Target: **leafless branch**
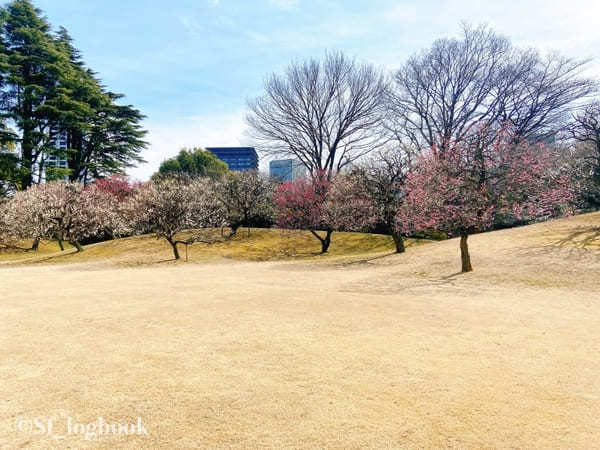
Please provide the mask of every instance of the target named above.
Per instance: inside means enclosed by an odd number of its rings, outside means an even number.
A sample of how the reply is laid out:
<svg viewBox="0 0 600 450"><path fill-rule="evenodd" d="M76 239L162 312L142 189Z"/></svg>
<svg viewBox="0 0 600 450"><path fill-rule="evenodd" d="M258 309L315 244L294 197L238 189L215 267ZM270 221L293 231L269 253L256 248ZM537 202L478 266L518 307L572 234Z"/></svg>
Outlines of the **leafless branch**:
<svg viewBox="0 0 600 450"><path fill-rule="evenodd" d="M270 154L291 156L301 161L312 175L322 170L328 174L340 170L381 145L385 140L381 128L387 90L387 78L370 64L359 64L340 53L329 53L320 61L311 59L304 62L291 64L284 75L272 74L265 82L265 94L249 102L247 121L251 128L251 136L258 141L263 151Z"/></svg>
<svg viewBox="0 0 600 450"><path fill-rule="evenodd" d="M395 75L395 83L388 100L389 113L386 121L387 127L400 139L420 148L435 146L442 148L452 140L461 140L470 134L475 126L493 130L507 124L520 136L534 136L544 140L563 128L573 105L596 91L597 83L581 75L588 61L580 61L552 54L542 58L536 50L515 48L509 40L486 26L473 27L464 24L462 39L441 39L434 42L431 48L411 57Z"/></svg>

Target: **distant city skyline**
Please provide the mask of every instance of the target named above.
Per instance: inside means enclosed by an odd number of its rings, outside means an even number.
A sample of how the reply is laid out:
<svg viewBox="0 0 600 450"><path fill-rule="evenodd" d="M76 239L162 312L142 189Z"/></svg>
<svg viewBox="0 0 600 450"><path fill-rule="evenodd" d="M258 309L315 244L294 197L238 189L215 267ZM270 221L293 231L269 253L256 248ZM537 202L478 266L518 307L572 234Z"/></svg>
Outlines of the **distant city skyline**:
<svg viewBox="0 0 600 450"><path fill-rule="evenodd" d="M140 109L147 117L145 122L150 146L142 155L149 163L129 171L134 178L147 179L164 159L174 156L183 146L243 146L249 144L245 134L244 116L246 99L260 94L264 77L274 71L281 72L290 61L312 56L319 57L327 50L341 50L359 60L371 62L390 70L398 67L414 52L427 47L437 38L458 35L461 21L488 24L498 32L507 35L517 45L538 47L542 51L556 50L566 55L581 58L599 58L600 40L596 23L600 8L596 2L582 0L564 1L478 2L474 0L430 1L357 0L338 2L323 0L265 0L253 2L226 0L174 0L166 4L159 0L84 2L77 0L34 0L34 4L45 12L54 29L61 25L68 29L88 66L97 72L109 89L126 95L125 101ZM600 76L599 60L590 63L590 73Z"/></svg>

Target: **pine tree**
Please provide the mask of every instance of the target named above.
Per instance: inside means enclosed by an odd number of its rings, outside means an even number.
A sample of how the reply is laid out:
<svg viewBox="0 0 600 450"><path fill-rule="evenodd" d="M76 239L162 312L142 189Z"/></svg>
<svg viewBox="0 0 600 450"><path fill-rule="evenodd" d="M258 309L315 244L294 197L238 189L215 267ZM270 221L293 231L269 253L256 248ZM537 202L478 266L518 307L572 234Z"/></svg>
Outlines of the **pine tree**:
<svg viewBox="0 0 600 450"><path fill-rule="evenodd" d="M25 189L33 183L41 181L45 172L47 178L68 176L73 181L83 181L118 173L143 161L139 154L148 144L143 140L146 132L141 125L144 116L132 106L118 104L123 96L106 90L94 72L85 66L82 57L65 28L61 26L55 35L51 32L51 26L30 0L13 0L0 12L0 124L8 120L13 121L19 133L20 159L18 163L19 187ZM51 155L67 158L68 170L45 167L46 158ZM67 149L58 148L54 143L57 136L67 137ZM0 139L10 139L0 125Z"/></svg>
<svg viewBox="0 0 600 450"><path fill-rule="evenodd" d="M73 164L73 175L77 175L75 179L84 180L89 177L98 178L113 174L123 173L124 169L132 167L145 161L138 155L148 145L144 138L147 133L142 127L141 122L145 116L131 105L122 105L117 103L124 95L105 91L105 100L96 108L94 118L90 122L90 132L85 135L82 152L78 153L79 160Z"/></svg>
<svg viewBox="0 0 600 450"><path fill-rule="evenodd" d="M146 133L139 124L145 117L130 105L119 105L115 102L124 95L107 92L93 71L85 67L79 51L72 45L72 39L65 28L61 27L57 34L58 45L68 56L70 63L70 69L61 75L61 84L65 95L60 97L63 114L61 121L61 131L67 134L67 157L71 180L84 182L90 178L96 178L118 173L143 161L139 154L147 144L143 139Z"/></svg>
<svg viewBox="0 0 600 450"><path fill-rule="evenodd" d="M18 189L20 180L19 163L19 158L14 149L4 145L0 150L0 198Z"/></svg>
<svg viewBox="0 0 600 450"><path fill-rule="evenodd" d="M69 64L68 60L55 43L49 24L40 11L28 0L14 0L2 10L0 32L3 43L0 58L0 68L3 83L0 98L1 118L13 120L20 134L20 156L21 188L26 188L34 182L34 170L50 144L51 130L58 120L60 112L51 101L59 94L58 83L60 73L68 70Z"/></svg>

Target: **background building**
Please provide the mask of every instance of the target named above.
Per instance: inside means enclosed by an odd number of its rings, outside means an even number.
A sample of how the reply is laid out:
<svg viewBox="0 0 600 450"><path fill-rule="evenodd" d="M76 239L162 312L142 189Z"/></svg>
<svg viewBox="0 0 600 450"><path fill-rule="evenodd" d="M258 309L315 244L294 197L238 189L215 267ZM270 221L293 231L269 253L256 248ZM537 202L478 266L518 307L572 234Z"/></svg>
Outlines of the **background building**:
<svg viewBox="0 0 600 450"><path fill-rule="evenodd" d="M67 172L68 168L68 162L66 156L54 154L45 154L44 169L41 181L60 180L68 181L69 178ZM66 133L58 133L51 138L50 143L55 149L66 151L67 149L67 138Z"/></svg>
<svg viewBox="0 0 600 450"><path fill-rule="evenodd" d="M227 164L230 170L235 171L254 170L258 170L258 156L256 150L252 147L206 147L206 149L215 155L219 159Z"/></svg>
<svg viewBox="0 0 600 450"><path fill-rule="evenodd" d="M270 161L269 168L269 174L270 178L277 179L281 181L293 181L299 178L304 178L306 175L306 168L298 159L288 159L284 160L276 160Z"/></svg>

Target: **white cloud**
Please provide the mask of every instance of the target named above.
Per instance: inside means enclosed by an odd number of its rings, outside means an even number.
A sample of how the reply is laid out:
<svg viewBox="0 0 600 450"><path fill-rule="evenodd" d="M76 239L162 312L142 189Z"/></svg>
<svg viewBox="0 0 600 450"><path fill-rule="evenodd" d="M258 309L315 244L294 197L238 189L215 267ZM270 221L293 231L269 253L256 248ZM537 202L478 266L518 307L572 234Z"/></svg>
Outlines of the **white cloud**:
<svg viewBox="0 0 600 450"><path fill-rule="evenodd" d="M188 32L196 37L206 35L206 31L204 27L194 18L190 16L178 16L177 18L184 28Z"/></svg>
<svg viewBox="0 0 600 450"><path fill-rule="evenodd" d="M269 37L264 34L251 30L246 30L246 35L251 39L257 42L262 43L269 43L272 41Z"/></svg>
<svg viewBox="0 0 600 450"><path fill-rule="evenodd" d="M557 51L566 56L583 59L592 58L596 59L589 66L589 74L600 76L600 36L596 22L600 12L600 3L587 0L522 0L518 2L483 2L479 0L438 0L434 2L405 2L392 4L386 9L357 16L355 11L350 15L335 17L326 25L333 29L340 28L358 36L371 37L374 42L381 42L381 45L369 49L368 57L375 62L393 68L415 51L429 47L435 39L460 35L460 22L475 24L486 23L497 32L505 35L518 46L533 46L544 52Z"/></svg>
<svg viewBox="0 0 600 450"><path fill-rule="evenodd" d="M229 114L193 116L166 123L149 121L144 124L149 132L147 139L150 144L148 149L144 151L142 155L147 163L128 171L129 175L136 179L147 180L158 168L161 162L177 154L182 147L239 146L245 143L244 133L246 126L244 119L244 110Z"/></svg>
<svg viewBox="0 0 600 450"><path fill-rule="evenodd" d="M195 17L188 15L181 15L176 18L186 31L193 36L196 37L216 39L215 35L222 32L228 36L233 36L240 33L240 28L233 18L226 15L221 15L213 20L209 29L204 25ZM271 39L267 35L246 27L242 32L250 39L259 43L270 43ZM214 6L219 5L217 0Z"/></svg>
<svg viewBox="0 0 600 450"><path fill-rule="evenodd" d="M269 0L269 3L274 6L280 9L287 10L295 8L298 4L300 0Z"/></svg>

